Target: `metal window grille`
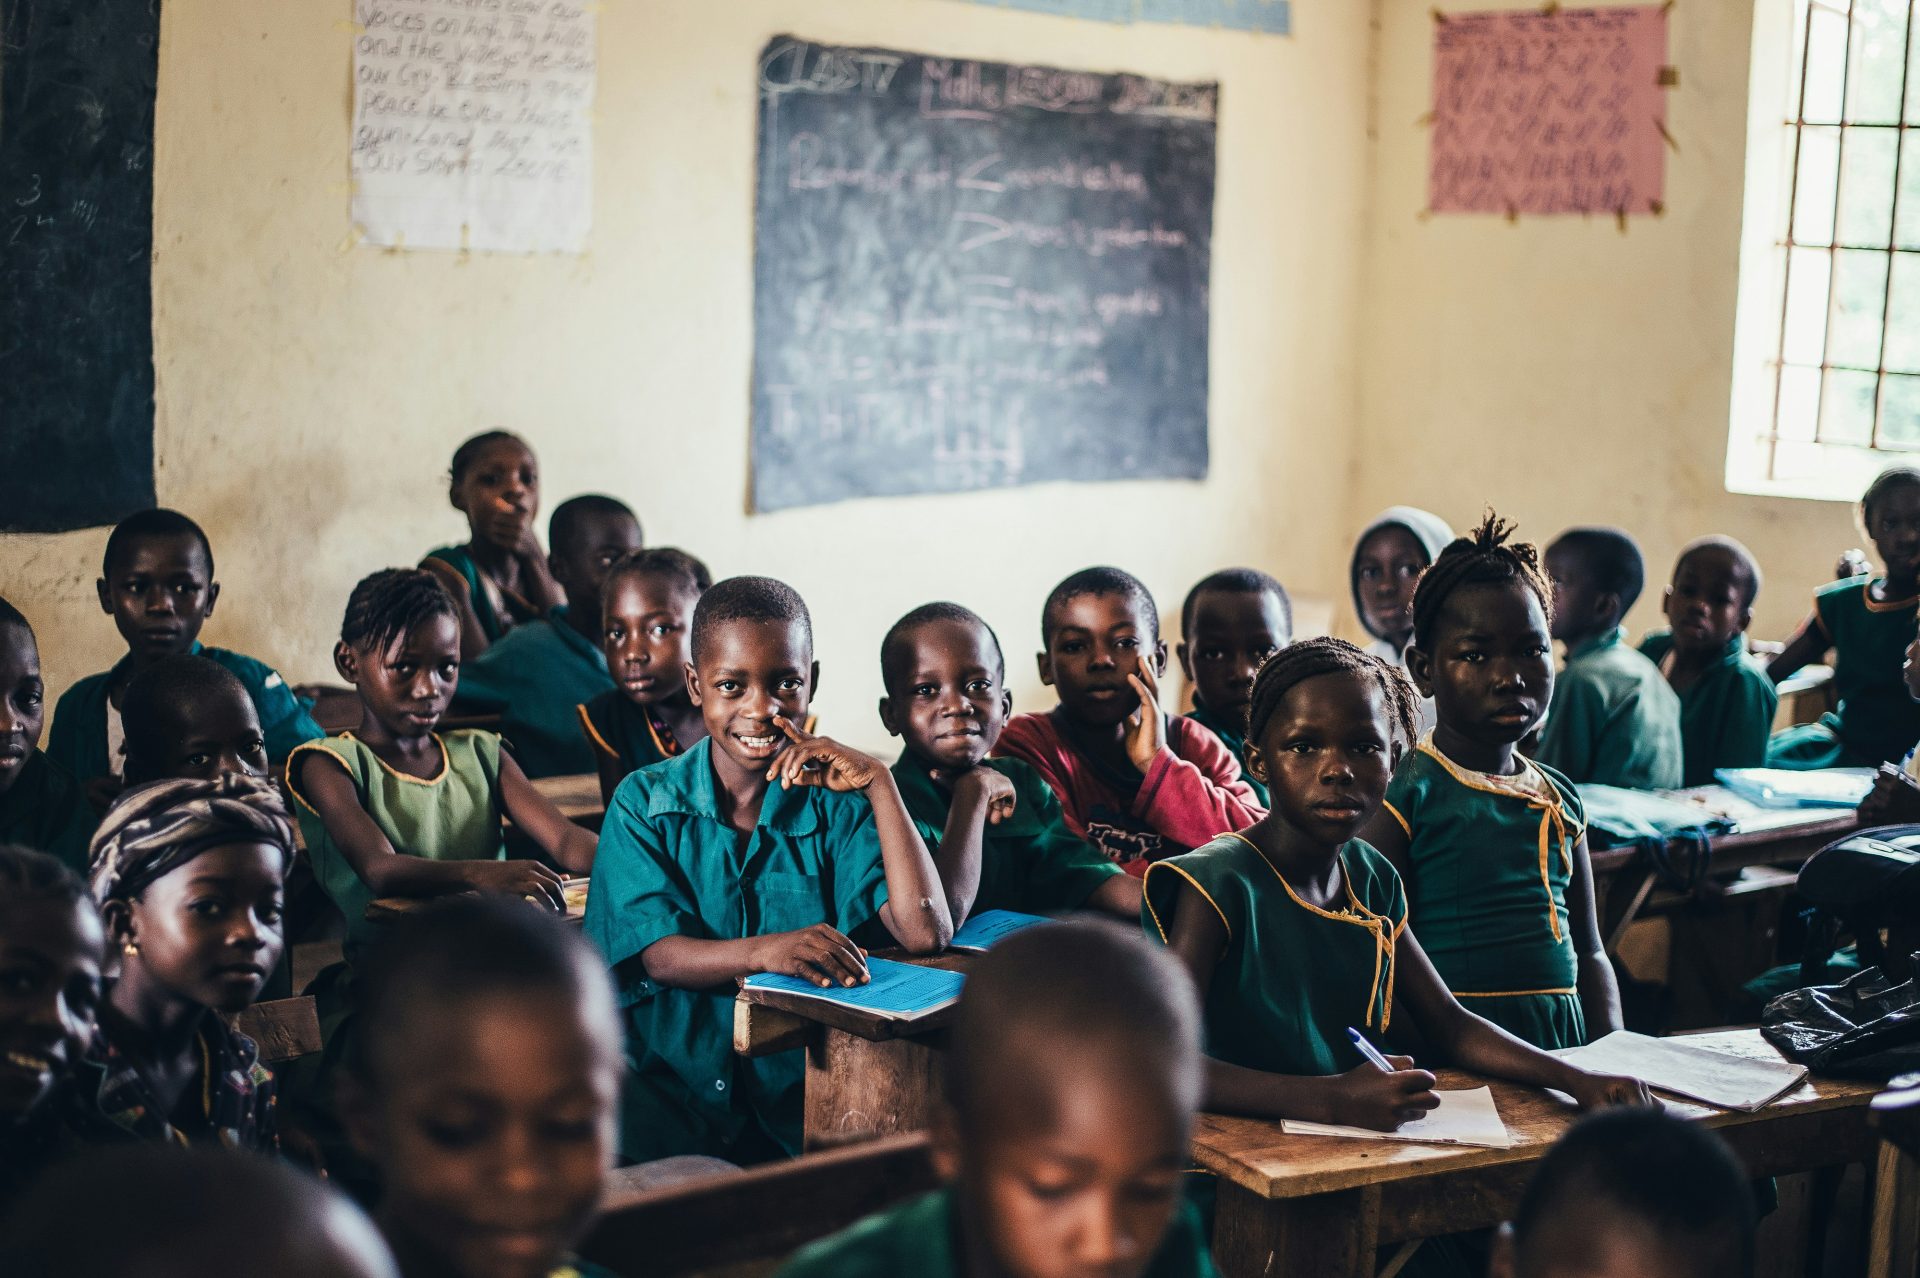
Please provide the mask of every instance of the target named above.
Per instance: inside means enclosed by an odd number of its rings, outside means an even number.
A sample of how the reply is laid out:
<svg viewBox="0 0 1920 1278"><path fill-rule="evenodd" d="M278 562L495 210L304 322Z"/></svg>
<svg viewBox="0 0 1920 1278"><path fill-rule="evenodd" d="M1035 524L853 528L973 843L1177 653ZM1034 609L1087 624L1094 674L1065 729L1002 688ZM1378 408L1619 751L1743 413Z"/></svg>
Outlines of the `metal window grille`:
<svg viewBox="0 0 1920 1278"><path fill-rule="evenodd" d="M1795 0L1793 66L1788 100L1786 221L1780 241L1780 334L1773 358L1773 413L1767 439L1769 477L1781 478L1783 448L1804 458L1807 444L1903 453L1920 452L1920 73L1920 25L1916 25L1916 0Z"/></svg>

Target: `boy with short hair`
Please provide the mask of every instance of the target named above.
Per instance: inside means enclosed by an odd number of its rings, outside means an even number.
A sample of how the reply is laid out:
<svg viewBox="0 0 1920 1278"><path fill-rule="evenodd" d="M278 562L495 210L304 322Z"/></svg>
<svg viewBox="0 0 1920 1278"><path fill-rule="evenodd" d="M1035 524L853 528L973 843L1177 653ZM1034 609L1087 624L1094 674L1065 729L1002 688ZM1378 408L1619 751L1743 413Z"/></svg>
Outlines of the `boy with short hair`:
<svg viewBox="0 0 1920 1278"><path fill-rule="evenodd" d="M936 1165L946 1185L803 1249L781 1272L782 1278L880 1278L995 1273L1024 1278L1098 1274L1111 1278L1209 1278L1214 1272L1195 1211L1181 1196L1190 1132L1203 1085L1199 1013L1191 983L1170 956L1114 924L1084 920L1039 926L1009 938L987 953L971 972L957 1009L946 1066L946 1094L933 1130Z"/></svg>
<svg viewBox="0 0 1920 1278"><path fill-rule="evenodd" d="M1742 544L1728 537L1708 536L1691 542L1681 550L1661 606L1671 628L1648 634L1638 650L1658 667L1679 698L1683 754L1683 786L1712 785L1716 769L1763 766L1779 695L1763 667L1748 654L1746 634L1762 578L1758 564Z"/></svg>
<svg viewBox="0 0 1920 1278"><path fill-rule="evenodd" d="M1182 606L1182 639L1175 652L1191 688L1194 708L1188 717L1211 730L1234 755L1246 774L1246 713L1255 675L1266 658L1292 642L1291 598L1278 580L1250 567L1220 570L1199 581L1190 591ZM1268 803L1267 787L1249 775L1246 782L1263 806Z"/></svg>
<svg viewBox="0 0 1920 1278"><path fill-rule="evenodd" d="M1099 909L1132 921L1140 916L1140 883L1066 828L1051 790L1034 769L1019 759L987 757L1006 725L1012 697L1004 682L1004 658L996 635L981 617L958 604L923 604L897 621L882 641L881 662L886 695L878 709L889 734L904 738L904 750L891 770L899 792L933 856L956 928L972 915L993 909L1046 913L1084 908Z"/></svg>
<svg viewBox="0 0 1920 1278"><path fill-rule="evenodd" d="M120 787L122 731L120 715L123 694L133 677L168 656L190 653L204 656L227 668L240 680L254 704L271 762L282 762L296 746L325 735L277 671L244 654L201 644L198 637L220 595L209 539L193 519L170 509L149 509L122 520L109 536L96 589L102 610L112 617L129 651L111 670L79 680L57 703L47 754L84 783L93 802L103 809Z"/></svg>
<svg viewBox="0 0 1920 1278"><path fill-rule="evenodd" d="M463 705L500 707L502 734L528 778L593 772L596 766L592 748L580 731L577 707L614 687L602 648L602 589L611 566L624 555L642 547L642 531L636 516L625 504L605 495L588 495L571 498L555 509L549 523L549 569L568 599L546 617L518 624L462 668L458 696Z"/></svg>
<svg viewBox="0 0 1920 1278"><path fill-rule="evenodd" d="M1755 1269L1755 1204L1748 1176L1720 1138L1704 1127L1650 1108L1622 1108L1593 1114L1572 1127L1544 1157L1522 1200L1515 1220L1498 1231L1490 1278L1750 1278Z"/></svg>
<svg viewBox="0 0 1920 1278"><path fill-rule="evenodd" d="M1683 778L1680 701L1655 664L1625 644L1622 622L1644 585L1644 563L1639 548L1625 532L1606 528L1577 528L1562 534L1545 552L1545 565L1554 591L1550 636L1566 645L1566 665L1556 680L1535 758L1566 775L1574 784L1598 784L1644 790L1679 788Z"/></svg>
<svg viewBox="0 0 1920 1278"><path fill-rule="evenodd" d="M88 846L98 821L76 778L39 749L44 711L44 690L35 635L23 614L5 600L0 598L0 844L14 844L52 855L83 876L88 866Z"/></svg>
<svg viewBox="0 0 1920 1278"><path fill-rule="evenodd" d="M703 595L694 612L687 686L709 736L669 760L635 772L619 785L604 820L585 927L612 967L628 1033L629 1057L620 1149L631 1162L682 1154L710 1154L743 1164L796 1154L799 1146L803 1063L793 1051L748 1061L732 1052L732 1017L737 979L762 971L783 972L825 987L858 985L869 978L858 934L920 954L938 951L952 936L951 916L930 856L886 768L863 753L801 729L818 675L809 613L797 592L769 578L739 577L718 583Z"/></svg>
<svg viewBox="0 0 1920 1278"><path fill-rule="evenodd" d="M1266 813L1230 751L1210 732L1189 718L1165 715L1158 701L1157 678L1165 672L1167 652L1153 599L1141 581L1116 567L1094 567L1072 574L1052 590L1042 611L1043 650L1037 655L1042 682L1057 689L1059 704L1047 714L1026 713L1012 718L992 753L1029 762L1056 792L1069 830L1099 848L1131 875L1141 876L1150 862L1203 845L1221 832L1248 827Z"/></svg>
<svg viewBox="0 0 1920 1278"><path fill-rule="evenodd" d="M264 735L244 686L224 667L200 655L183 654L164 659L132 679L123 698L122 720L125 726L124 775L129 786L166 778L210 779L229 772L265 777L269 769Z"/></svg>

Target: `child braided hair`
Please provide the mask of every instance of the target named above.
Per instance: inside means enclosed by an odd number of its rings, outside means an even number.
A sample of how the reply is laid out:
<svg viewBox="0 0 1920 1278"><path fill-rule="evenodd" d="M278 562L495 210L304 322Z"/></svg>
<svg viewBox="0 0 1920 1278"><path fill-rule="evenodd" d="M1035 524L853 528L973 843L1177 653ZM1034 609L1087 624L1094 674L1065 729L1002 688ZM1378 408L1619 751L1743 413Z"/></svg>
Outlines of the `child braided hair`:
<svg viewBox="0 0 1920 1278"><path fill-rule="evenodd" d="M1395 666L1338 638L1320 637L1299 641L1275 652L1260 665L1250 696L1247 715L1247 741L1258 744L1269 720L1290 689L1307 679L1325 674L1346 673L1374 680L1381 690L1398 747L1412 744L1417 737L1419 718L1418 699L1406 676Z"/></svg>
<svg viewBox="0 0 1920 1278"><path fill-rule="evenodd" d="M17 845L0 843L0 901L45 900L70 907L83 899L92 902L86 884L71 870L53 856Z"/></svg>
<svg viewBox="0 0 1920 1278"><path fill-rule="evenodd" d="M1510 541L1518 526L1489 510L1475 529L1449 543L1418 580L1412 604L1414 633L1413 646L1428 653L1433 630L1448 599L1460 586L1517 582L1535 594L1548 621L1552 615L1552 591L1541 567L1541 554L1533 543Z"/></svg>
<svg viewBox="0 0 1920 1278"><path fill-rule="evenodd" d="M342 624L341 639L350 647L380 652L435 616L458 617L457 604L432 571L394 568L372 573L357 584L350 596Z"/></svg>

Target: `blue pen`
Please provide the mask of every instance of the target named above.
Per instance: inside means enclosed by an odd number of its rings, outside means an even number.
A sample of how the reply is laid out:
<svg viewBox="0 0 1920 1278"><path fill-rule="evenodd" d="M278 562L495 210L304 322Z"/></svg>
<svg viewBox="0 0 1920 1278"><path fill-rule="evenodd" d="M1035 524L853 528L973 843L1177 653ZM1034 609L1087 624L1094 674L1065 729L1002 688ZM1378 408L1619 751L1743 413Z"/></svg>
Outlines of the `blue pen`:
<svg viewBox="0 0 1920 1278"><path fill-rule="evenodd" d="M1392 1073L1394 1068L1381 1053L1356 1030L1350 1027L1346 1029L1355 1047L1369 1062L1385 1072Z"/></svg>

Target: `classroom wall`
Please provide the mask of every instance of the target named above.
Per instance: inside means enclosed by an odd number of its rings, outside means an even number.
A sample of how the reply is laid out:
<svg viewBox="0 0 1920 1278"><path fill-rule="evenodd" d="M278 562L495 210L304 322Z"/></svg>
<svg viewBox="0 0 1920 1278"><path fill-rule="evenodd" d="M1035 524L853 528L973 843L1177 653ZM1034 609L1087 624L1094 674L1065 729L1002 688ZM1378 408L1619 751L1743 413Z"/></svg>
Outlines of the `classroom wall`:
<svg viewBox="0 0 1920 1278"><path fill-rule="evenodd" d="M1636 632L1659 623L1659 595L1678 547L1697 535L1718 531L1741 538L1761 560L1769 581L1757 606L1753 634L1782 638L1808 609L1810 592L1847 546L1864 545L1847 504L1729 495L1724 482L1745 164L1754 0L1678 4L1671 13L1671 61L1680 71L1667 119L1680 150L1668 156L1666 216L1632 218L1624 236L1611 218L1420 217L1425 206L1427 135L1419 120L1431 105L1431 5L1424 0L1376 0L1380 42L1370 228L1364 260L1365 311L1353 511L1358 518L1395 501L1427 506L1464 527L1490 503L1543 542L1573 523L1608 523L1632 530L1648 556L1650 586L1630 622Z"/></svg>
<svg viewBox="0 0 1920 1278"><path fill-rule="evenodd" d="M1170 613L1196 576L1233 561L1267 566L1308 594L1340 594L1349 518L1363 222L1368 13L1357 0L1296 0L1294 38L1073 21L941 0L613 0L600 10L594 230L583 258L374 251L347 243L351 4L198 0L164 6L157 131L154 298L159 500L198 517L212 534L225 593L204 637L277 663L292 681L331 678L329 651L348 589L360 575L466 536L443 493L451 448L475 430L504 425L535 442L548 505L582 490L611 491L641 511L650 543L687 545L721 573L768 572L795 583L813 607L824 677L817 706L829 731L873 742L879 636L899 613L931 597L951 596L982 610L1008 641L1018 704L1047 705L1032 672L1040 599L1058 577L1090 562L1118 562L1143 575ZM819 39L1222 82L1212 308L1212 478L1205 482L1109 484L865 502L759 517L745 516L756 52L781 30ZM105 529L5 541L1 586L35 621L53 691L117 658L118 640L92 598Z"/></svg>

